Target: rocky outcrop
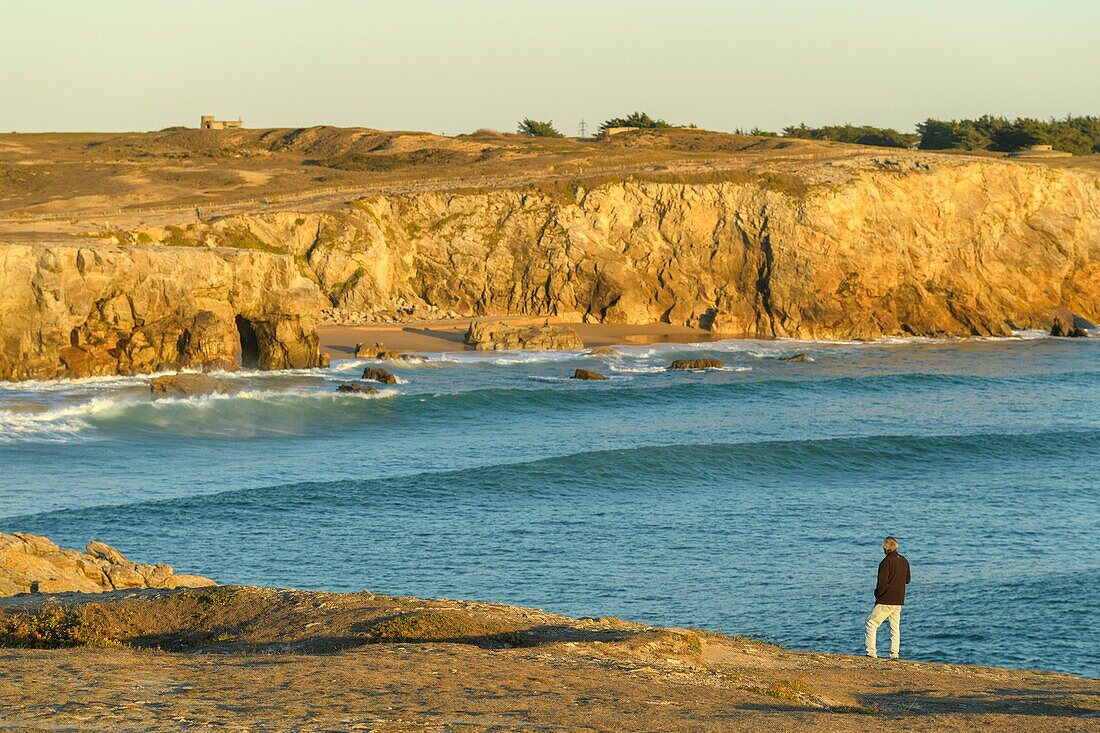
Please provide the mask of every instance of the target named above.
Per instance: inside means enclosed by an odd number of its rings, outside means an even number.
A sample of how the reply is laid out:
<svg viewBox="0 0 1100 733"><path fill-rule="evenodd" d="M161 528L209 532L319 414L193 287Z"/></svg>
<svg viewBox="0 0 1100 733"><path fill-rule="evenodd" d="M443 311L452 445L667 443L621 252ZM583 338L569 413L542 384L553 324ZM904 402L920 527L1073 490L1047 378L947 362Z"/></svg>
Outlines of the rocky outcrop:
<svg viewBox="0 0 1100 733"><path fill-rule="evenodd" d="M791 164L796 186L769 174L730 176L729 182L687 183L620 182L564 193L500 189L483 193L427 193L371 196L340 212L268 214L226 218L218 227L245 227L263 242L303 257L334 304L359 312L391 313L428 306L470 316L515 314L556 315L562 320L635 324L659 321L702 327L727 336L845 339L900 335L1005 335L1014 328L1051 328L1051 310L1062 306L1095 321L1100 315L1100 178L1087 171L946 155L899 153L888 161L869 156L830 163Z"/></svg>
<svg viewBox="0 0 1100 733"><path fill-rule="evenodd" d="M471 322L465 336L465 343L472 346L477 350L514 350L518 349L537 350L582 350L584 346L576 331L566 326L547 324L530 326L518 325L497 321L479 321Z"/></svg>
<svg viewBox="0 0 1100 733"><path fill-rule="evenodd" d="M292 257L256 251L197 248L27 245L0 245L0 379L56 378L138 373L182 369L237 369L239 365L262 369L311 367L321 363L316 327L326 302L314 283L302 275Z"/></svg>
<svg viewBox="0 0 1100 733"><path fill-rule="evenodd" d="M363 372L361 378L365 380L377 382L384 384L396 384L398 381L396 376L387 370L382 368L366 367Z"/></svg>
<svg viewBox="0 0 1100 733"><path fill-rule="evenodd" d="M371 395L379 393L377 388L368 385L364 385L354 382L344 382L336 388L336 393L351 394L360 394Z"/></svg>
<svg viewBox="0 0 1100 733"><path fill-rule="evenodd" d="M173 397L185 397L202 396L216 394L234 394L239 391L236 385L224 380L202 374L178 374L156 377L150 381L150 391L154 399Z"/></svg>
<svg viewBox="0 0 1100 733"><path fill-rule="evenodd" d="M1053 315L1053 321L1050 332L1053 337L1081 338L1089 336L1085 328L1093 326L1089 322L1070 312L1063 309L1057 309Z"/></svg>
<svg viewBox="0 0 1100 733"><path fill-rule="evenodd" d="M410 363L422 363L428 360L426 356L418 354L404 353L386 349L382 342L377 342L373 345L359 343L355 345L354 356L358 359L374 359L386 361L396 361Z"/></svg>
<svg viewBox="0 0 1100 733"><path fill-rule="evenodd" d="M599 373L587 369L577 368L571 378L576 380L595 381L605 381L607 377Z"/></svg>
<svg viewBox="0 0 1100 733"><path fill-rule="evenodd" d="M682 359L674 360L667 369L677 371L716 369L723 369L723 364L720 360L713 358L695 358L693 359Z"/></svg>
<svg viewBox="0 0 1100 733"><path fill-rule="evenodd" d="M32 592L46 593L75 592L97 593L117 589L199 587L215 585L214 581L200 576L174 573L170 566L161 564L151 565L131 562L119 551L101 542L89 542L84 553L70 549L62 549L45 537L22 533L7 534L0 532L0 597Z"/></svg>

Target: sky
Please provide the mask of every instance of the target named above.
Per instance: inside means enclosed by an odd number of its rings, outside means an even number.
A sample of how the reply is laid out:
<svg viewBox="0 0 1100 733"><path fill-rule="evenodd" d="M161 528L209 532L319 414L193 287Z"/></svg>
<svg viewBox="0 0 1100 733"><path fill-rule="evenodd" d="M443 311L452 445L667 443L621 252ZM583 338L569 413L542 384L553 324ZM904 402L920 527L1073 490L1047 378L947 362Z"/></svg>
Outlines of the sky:
<svg viewBox="0 0 1100 733"><path fill-rule="evenodd" d="M165 0L0 0L0 131L130 131L198 124L200 114L243 120L246 127L294 127L324 124L457 134L484 127L511 132L520 118L551 119L565 134L575 134L582 117L592 129L607 118L641 110L675 123L725 130L853 122L908 130L927 117L1100 115L1100 0L631 0L533 2L490 0L237 0L169 2Z"/></svg>

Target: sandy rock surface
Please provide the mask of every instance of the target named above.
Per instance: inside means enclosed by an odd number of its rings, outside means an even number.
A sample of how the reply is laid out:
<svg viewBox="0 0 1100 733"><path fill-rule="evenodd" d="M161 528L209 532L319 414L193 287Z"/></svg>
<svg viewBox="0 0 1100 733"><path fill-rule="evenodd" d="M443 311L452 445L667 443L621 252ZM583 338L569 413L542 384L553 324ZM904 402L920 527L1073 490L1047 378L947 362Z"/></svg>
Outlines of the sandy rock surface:
<svg viewBox="0 0 1100 733"><path fill-rule="evenodd" d="M576 331L567 326L548 324L527 326L497 321L475 320L470 325L465 336L465 343L472 346L477 350L580 350L585 347Z"/></svg>
<svg viewBox="0 0 1100 733"><path fill-rule="evenodd" d="M121 552L99 541L90 542L83 553L76 550L61 548L45 537L22 533L0 533L0 597L33 592L46 594L67 592L98 593L111 590L130 588L167 588L212 586L214 581L200 576L175 573L171 567L163 564L151 565L129 561Z"/></svg>

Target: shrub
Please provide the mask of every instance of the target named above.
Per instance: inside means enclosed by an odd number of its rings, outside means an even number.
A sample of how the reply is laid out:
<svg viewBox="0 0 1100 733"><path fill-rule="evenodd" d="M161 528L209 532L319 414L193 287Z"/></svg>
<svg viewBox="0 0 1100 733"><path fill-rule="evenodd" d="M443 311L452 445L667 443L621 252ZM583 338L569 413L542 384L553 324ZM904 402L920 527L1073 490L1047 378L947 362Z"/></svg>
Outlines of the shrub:
<svg viewBox="0 0 1100 733"><path fill-rule="evenodd" d="M9 615L0 619L0 646L31 648L56 648L80 646L119 646L120 642L111 636L103 625L97 621L87 608L70 609L55 605L47 605L33 613Z"/></svg>
<svg viewBox="0 0 1100 733"><path fill-rule="evenodd" d="M540 121L529 118L525 118L518 123L517 132L523 135L531 137L558 138L565 137L554 126L552 120L546 121Z"/></svg>

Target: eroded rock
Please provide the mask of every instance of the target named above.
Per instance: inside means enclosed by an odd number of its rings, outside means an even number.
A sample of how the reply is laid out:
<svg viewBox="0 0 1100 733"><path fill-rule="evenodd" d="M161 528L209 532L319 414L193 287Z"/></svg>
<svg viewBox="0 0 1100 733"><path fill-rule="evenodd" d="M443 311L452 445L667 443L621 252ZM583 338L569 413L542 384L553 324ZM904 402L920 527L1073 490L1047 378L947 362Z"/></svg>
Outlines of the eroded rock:
<svg viewBox="0 0 1100 733"><path fill-rule="evenodd" d="M361 379L378 382L384 384L396 384L398 381L397 377L386 369L370 367L365 367Z"/></svg>
<svg viewBox="0 0 1100 733"><path fill-rule="evenodd" d="M171 567L163 564L153 565L132 562L116 549L99 541L90 542L83 553L70 549L62 549L44 537L23 533L0 533L0 597L32 592L48 593L75 592L97 593L105 591L128 588L158 588L201 587L215 585L214 581L201 576L175 573Z"/></svg>
<svg viewBox="0 0 1100 733"><path fill-rule="evenodd" d="M368 385L364 385L354 382L346 382L341 384L336 388L336 392L340 393L361 394L377 394L378 392L377 388Z"/></svg>
<svg viewBox="0 0 1100 733"><path fill-rule="evenodd" d="M234 395L240 390L235 384L209 375L184 373L157 377L150 381L150 390L154 399L171 398L182 398L220 394Z"/></svg>
<svg viewBox="0 0 1100 733"><path fill-rule="evenodd" d="M0 379L70 378L189 369L208 370L307 368L322 364L316 327L326 302L316 284L302 275L292 257L260 251L170 247L136 247L0 244Z"/></svg>
<svg viewBox="0 0 1100 733"><path fill-rule="evenodd" d="M723 369L723 364L720 360L713 358L695 358L693 359L682 359L674 360L667 369L672 370L692 370Z"/></svg>
<svg viewBox="0 0 1100 733"><path fill-rule="evenodd" d="M607 379L607 377L599 373L585 369L577 368L571 378L578 380L603 381Z"/></svg>
<svg viewBox="0 0 1100 733"><path fill-rule="evenodd" d="M1087 321L1066 310L1059 309L1054 312L1051 333L1053 337L1082 338L1089 336L1086 330Z"/></svg>
<svg viewBox="0 0 1100 733"><path fill-rule="evenodd" d="M575 330L567 326L548 324L524 326L500 321L475 320L470 325L465 336L465 342L478 350L580 350L585 347Z"/></svg>

